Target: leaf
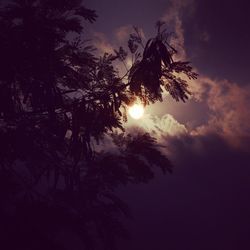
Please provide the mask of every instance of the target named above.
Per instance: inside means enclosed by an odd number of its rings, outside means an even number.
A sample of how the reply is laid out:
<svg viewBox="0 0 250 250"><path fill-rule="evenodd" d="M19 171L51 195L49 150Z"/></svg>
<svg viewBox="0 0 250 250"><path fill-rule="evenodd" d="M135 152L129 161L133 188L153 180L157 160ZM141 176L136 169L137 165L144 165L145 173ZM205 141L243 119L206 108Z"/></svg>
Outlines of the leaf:
<svg viewBox="0 0 250 250"><path fill-rule="evenodd" d="M85 19L89 21L91 23L95 22L97 18L96 12L93 10L91 10L82 6L76 10L75 13L76 15L80 15L81 16Z"/></svg>

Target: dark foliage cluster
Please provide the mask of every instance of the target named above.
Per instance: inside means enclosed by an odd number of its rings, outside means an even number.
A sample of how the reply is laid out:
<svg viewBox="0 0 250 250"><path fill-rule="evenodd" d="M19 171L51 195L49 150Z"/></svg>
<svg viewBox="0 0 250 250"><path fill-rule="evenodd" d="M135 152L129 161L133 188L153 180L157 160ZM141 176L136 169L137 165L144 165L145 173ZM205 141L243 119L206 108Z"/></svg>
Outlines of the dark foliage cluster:
<svg viewBox="0 0 250 250"><path fill-rule="evenodd" d="M124 62L128 54L122 47L113 54L104 54L101 58L96 57L94 48L87 43L82 34L84 21L93 22L98 18L95 12L81 5L81 0L15 0L0 10L0 168L0 221L0 247L4 249L64 249L56 233L62 230L73 232L80 236L86 249L116 249L116 239L127 234L119 221L120 216L129 214L127 206L113 193L116 187L130 183L146 182L153 178L153 166L159 166L164 172L171 171L171 164L159 148L155 140L149 134L125 135L122 120L126 120L126 107L138 98L145 103L161 100L161 87L165 86L168 92L177 100L186 100L188 92L187 83L175 74L181 72L192 78L197 77L187 62L174 62L172 58L172 50L163 38L163 33L159 30L156 38L148 40L142 56L138 50L143 44L138 28L130 37L128 46L135 59L132 67L128 70L126 79L120 76L114 66L116 60ZM107 134L111 134L117 152L95 150L94 145L104 139ZM121 133L113 133L119 129Z"/></svg>
<svg viewBox="0 0 250 250"><path fill-rule="evenodd" d="M131 35L128 44L131 53L136 54L136 59L130 71L129 76L130 90L141 99L147 105L149 102L162 101L162 93L164 88L176 101L181 100L185 102L191 93L188 89L187 81L180 77L178 77L178 74L184 74L190 79L196 79L197 75L192 69L188 62L178 61L174 62L173 57L177 52L168 42L168 38L171 34L167 33L167 29L162 29L164 22L157 22L156 26L158 30L156 37L148 40L145 47L143 45L141 36L139 30L135 27L135 33ZM140 46L143 47L143 53L137 52Z"/></svg>

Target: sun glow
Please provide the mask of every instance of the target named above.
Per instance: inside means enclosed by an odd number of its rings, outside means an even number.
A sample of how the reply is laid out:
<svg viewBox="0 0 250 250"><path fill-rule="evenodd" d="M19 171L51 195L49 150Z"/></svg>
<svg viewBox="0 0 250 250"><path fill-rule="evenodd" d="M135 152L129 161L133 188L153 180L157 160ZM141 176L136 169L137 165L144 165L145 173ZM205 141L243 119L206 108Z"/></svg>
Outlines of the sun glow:
<svg viewBox="0 0 250 250"><path fill-rule="evenodd" d="M134 105L130 107L128 111L130 116L134 119L138 119L142 118L142 117L144 113L144 109L143 105L139 104L134 104Z"/></svg>

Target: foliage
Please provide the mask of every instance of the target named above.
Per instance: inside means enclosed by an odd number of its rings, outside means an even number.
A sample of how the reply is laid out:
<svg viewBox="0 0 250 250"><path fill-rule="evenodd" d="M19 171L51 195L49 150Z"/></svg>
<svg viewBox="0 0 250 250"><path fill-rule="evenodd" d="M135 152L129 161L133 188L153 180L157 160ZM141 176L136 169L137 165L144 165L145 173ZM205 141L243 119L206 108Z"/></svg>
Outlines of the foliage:
<svg viewBox="0 0 250 250"><path fill-rule="evenodd" d="M94 22L97 17L95 12L81 5L81 0L15 0L0 11L0 100L0 199L2 204L0 210L3 223L0 227L1 237L7 239L5 249L64 249L55 239L55 233L62 228L72 231L81 236L86 249L97 249L99 243L103 249L116 249L116 238L127 235L119 220L122 214L129 215L128 207L113 193L116 187L130 183L146 182L153 178L153 166L159 166L164 172L172 170L171 164L159 148L156 141L149 134L125 135L122 120L126 120L126 107L139 98L146 104L162 99L162 86L177 100L186 100L189 94L186 81L178 77L175 73L184 73L190 78L197 77L187 62L173 62L172 55L177 52L168 44L164 34L159 27L157 36L149 40L145 47L138 29L130 36L128 47L135 60L125 76L121 77L114 66L117 60L124 62L129 54L121 47L112 54L105 54L98 59L95 55L95 49L86 42L83 33L83 21ZM117 151L97 151L94 146L105 139L107 135L111 136ZM19 240L18 247L13 239ZM141 57L140 47L144 51ZM121 133L113 133L119 129ZM3 229L8 224L8 229Z"/></svg>
<svg viewBox="0 0 250 250"><path fill-rule="evenodd" d="M166 29L162 30L161 29L164 24L163 22L157 22L158 33L155 38L152 38L147 41L145 48L142 43L142 39L139 30L135 27L135 33L131 35L128 44L131 53L136 54L136 59L130 71L129 77L130 89L135 95L139 96L142 101L146 104L150 102L154 102L158 100L162 101L162 97L163 87L177 102L181 99L184 103L190 93L188 86L187 81L182 78L178 77L178 74L182 73L190 79L196 79L197 75L192 69L188 62L182 62L180 61L174 62L173 57L177 52L168 42L168 37L171 35L167 33ZM141 53L137 52L140 44L143 48L143 54L141 57Z"/></svg>

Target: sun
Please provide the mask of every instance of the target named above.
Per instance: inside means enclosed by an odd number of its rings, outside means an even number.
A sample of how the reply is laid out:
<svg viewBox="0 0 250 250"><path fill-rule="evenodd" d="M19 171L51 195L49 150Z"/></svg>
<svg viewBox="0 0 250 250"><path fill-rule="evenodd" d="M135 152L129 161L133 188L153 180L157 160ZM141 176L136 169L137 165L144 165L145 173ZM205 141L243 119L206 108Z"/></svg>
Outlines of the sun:
<svg viewBox="0 0 250 250"><path fill-rule="evenodd" d="M144 113L144 109L143 105L139 104L134 104L134 105L130 107L128 111L130 116L134 119L138 119L142 118L142 117Z"/></svg>

